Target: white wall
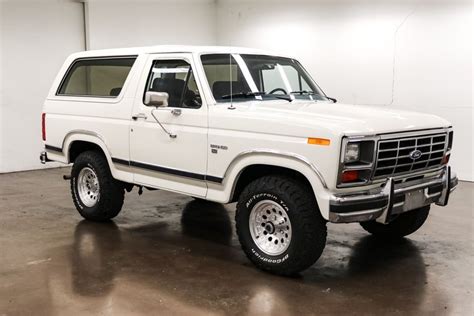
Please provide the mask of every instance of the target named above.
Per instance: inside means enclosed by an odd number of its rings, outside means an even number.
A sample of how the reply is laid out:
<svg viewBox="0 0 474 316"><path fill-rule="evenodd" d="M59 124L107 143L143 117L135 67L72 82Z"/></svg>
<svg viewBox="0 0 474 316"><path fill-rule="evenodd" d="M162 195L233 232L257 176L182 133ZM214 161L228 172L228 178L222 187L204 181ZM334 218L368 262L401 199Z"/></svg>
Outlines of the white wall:
<svg viewBox="0 0 474 316"><path fill-rule="evenodd" d="M0 173L49 167L55 164L40 165L39 154L42 149L40 118L42 105L53 80L66 57L71 53L85 49L85 25L87 25L89 49L166 44L180 44L211 45L215 44L215 2L210 0L174 1L169 0L124 2L104 1L92 1L88 3L86 13L88 24L84 23L83 2L67 0L30 0L8 1L0 0L0 53L1 59L0 70Z"/></svg>
<svg viewBox="0 0 474 316"><path fill-rule="evenodd" d="M4 118L3 109L3 99L4 91L3 80L3 76L1 75L3 63L2 61L3 59L3 48L2 50L3 37L2 26L1 21L0 24L0 173L3 169L4 161L4 156L6 156L6 152L3 147L3 136L4 132L2 127L3 125ZM3 7L0 3L0 21L3 19Z"/></svg>
<svg viewBox="0 0 474 316"><path fill-rule="evenodd" d="M473 156L472 47L472 5L470 1L417 1L413 0L345 1L238 1L222 0L218 2L217 19L217 41L219 45L247 46L272 50L293 55L300 59L328 95L336 98L341 102L389 106L437 114L451 121L455 129L455 147L453 152L452 163L461 179L473 181Z"/></svg>
<svg viewBox="0 0 474 316"><path fill-rule="evenodd" d="M216 45L215 10L215 2L210 0L178 1L169 1L125 2L104 2L98 1L88 3L89 37L90 49L155 45L166 44L207 45Z"/></svg>
<svg viewBox="0 0 474 316"><path fill-rule="evenodd" d="M84 49L83 30L83 17L82 4L69 2L58 2L50 3L34 1L18 1L0 2L1 11L0 16L0 80L1 86L0 111L0 172L34 169L40 168L39 154L43 149L41 138L41 109L52 82L64 60L70 53Z"/></svg>
<svg viewBox="0 0 474 316"><path fill-rule="evenodd" d="M87 4L89 49L164 44L240 45L268 49L294 55L302 61L328 95L338 98L342 102L361 104L375 104L435 113L451 121L456 129L455 144L452 162L462 179L473 180L473 150L472 53L472 5L470 1L392 0L367 0L261 1L201 0L113 1L95 0ZM0 172L42 168L37 156L42 147L40 136L40 113L43 101L60 66L69 53L84 49L84 27L82 3L66 0L36 0L0 1Z"/></svg>

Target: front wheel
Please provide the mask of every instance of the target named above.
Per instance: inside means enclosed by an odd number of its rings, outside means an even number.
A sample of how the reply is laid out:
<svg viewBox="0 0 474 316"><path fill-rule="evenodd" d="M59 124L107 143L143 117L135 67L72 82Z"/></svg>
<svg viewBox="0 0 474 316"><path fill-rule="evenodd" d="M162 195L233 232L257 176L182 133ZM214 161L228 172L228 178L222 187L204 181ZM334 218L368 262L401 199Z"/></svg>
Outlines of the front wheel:
<svg viewBox="0 0 474 316"><path fill-rule="evenodd" d="M74 204L81 216L88 220L97 221L105 221L117 216L122 207L124 199L124 188L119 181L115 180L112 176L106 159L102 154L97 151L87 151L80 154L76 159L72 168L71 175L71 192Z"/></svg>
<svg viewBox="0 0 474 316"><path fill-rule="evenodd" d="M248 258L260 269L281 275L292 275L302 271L315 263L320 256L325 246L326 240L326 222L320 215L315 198L309 188L291 178L276 176L265 176L254 181L247 186L241 194L237 205L236 220L237 233L242 247Z"/></svg>
<svg viewBox="0 0 474 316"><path fill-rule="evenodd" d="M401 238L408 235L413 233L419 229L425 222L429 214L430 206L426 206L421 208L409 211L401 214L393 220L387 224L379 223L375 221L361 222L360 225L368 232L376 236L387 238Z"/></svg>

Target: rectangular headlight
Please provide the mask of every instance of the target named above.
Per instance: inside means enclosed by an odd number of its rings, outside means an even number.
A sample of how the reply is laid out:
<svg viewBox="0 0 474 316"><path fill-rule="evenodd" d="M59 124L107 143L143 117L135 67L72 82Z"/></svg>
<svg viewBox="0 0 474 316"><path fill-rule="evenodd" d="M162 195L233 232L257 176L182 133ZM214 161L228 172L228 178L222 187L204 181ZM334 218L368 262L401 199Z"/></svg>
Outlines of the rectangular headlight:
<svg viewBox="0 0 474 316"><path fill-rule="evenodd" d="M346 146L344 157L344 163L349 163L358 161L360 158L360 144L358 143L348 143Z"/></svg>
<svg viewBox="0 0 474 316"><path fill-rule="evenodd" d="M369 183L371 179L370 179L375 162L375 150L376 138L364 138L362 139L358 138L352 139L348 138L343 141L338 179L338 185L351 186Z"/></svg>

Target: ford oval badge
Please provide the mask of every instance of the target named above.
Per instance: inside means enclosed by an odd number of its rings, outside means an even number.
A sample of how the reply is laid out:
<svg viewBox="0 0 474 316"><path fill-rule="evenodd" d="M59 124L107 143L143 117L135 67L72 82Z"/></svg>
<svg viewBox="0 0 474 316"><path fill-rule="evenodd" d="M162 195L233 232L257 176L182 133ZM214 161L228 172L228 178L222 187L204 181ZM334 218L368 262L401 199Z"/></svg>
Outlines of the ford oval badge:
<svg viewBox="0 0 474 316"><path fill-rule="evenodd" d="M418 159L422 156L422 152L420 150L417 149L413 150L413 151L409 153L409 157L413 160L417 160Z"/></svg>

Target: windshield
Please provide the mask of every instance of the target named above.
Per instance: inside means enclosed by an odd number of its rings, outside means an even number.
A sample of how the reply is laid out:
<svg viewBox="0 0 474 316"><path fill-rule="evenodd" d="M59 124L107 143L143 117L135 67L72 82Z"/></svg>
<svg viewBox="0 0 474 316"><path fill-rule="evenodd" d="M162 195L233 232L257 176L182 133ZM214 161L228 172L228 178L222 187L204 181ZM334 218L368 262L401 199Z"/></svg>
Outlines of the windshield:
<svg viewBox="0 0 474 316"><path fill-rule="evenodd" d="M253 100L284 99L290 101L295 99L316 100L327 100L326 96L313 81L296 59L263 55L235 54L207 54L200 56L206 76L214 97L217 102L242 101Z"/></svg>

